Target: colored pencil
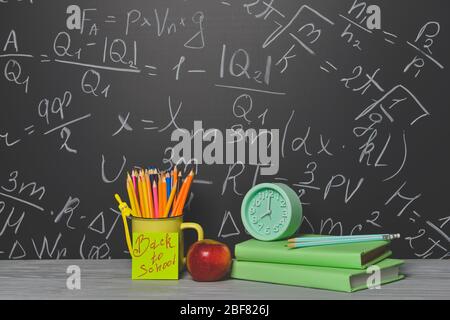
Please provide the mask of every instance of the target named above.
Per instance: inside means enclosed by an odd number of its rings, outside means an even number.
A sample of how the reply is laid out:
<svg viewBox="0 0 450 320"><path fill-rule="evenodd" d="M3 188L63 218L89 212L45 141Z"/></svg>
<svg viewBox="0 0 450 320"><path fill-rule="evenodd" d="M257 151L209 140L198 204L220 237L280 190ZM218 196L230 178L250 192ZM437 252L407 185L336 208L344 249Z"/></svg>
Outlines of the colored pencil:
<svg viewBox="0 0 450 320"><path fill-rule="evenodd" d="M333 245L340 244L357 243L373 241L375 240L371 238L360 238L358 239L344 239L339 241L337 240L323 241L311 242L295 243L291 242L286 245L290 248L301 248L317 246Z"/></svg>
<svg viewBox="0 0 450 320"><path fill-rule="evenodd" d="M138 205L139 203L139 198L138 189L137 185L136 180L135 170L133 169L131 174L132 178L132 182L135 195L137 202Z"/></svg>
<svg viewBox="0 0 450 320"><path fill-rule="evenodd" d="M174 174L175 166L174 169L172 169L170 173L171 189L173 188L174 184Z"/></svg>
<svg viewBox="0 0 450 320"><path fill-rule="evenodd" d="M161 191L160 189L161 195L161 200L160 207L161 213L159 214L163 217L166 204L167 200L167 193L166 195L167 189L167 184L166 180L165 175L163 172L161 175Z"/></svg>
<svg viewBox="0 0 450 320"><path fill-rule="evenodd" d="M137 192L136 179L135 172L136 171L132 170L132 179L135 192Z"/></svg>
<svg viewBox="0 0 450 320"><path fill-rule="evenodd" d="M149 214L149 218L154 218L154 205L152 193L152 190L148 171L146 171L145 174L145 178L146 186L148 194L148 200Z"/></svg>
<svg viewBox="0 0 450 320"><path fill-rule="evenodd" d="M181 187L179 187L179 192L177 192L176 202L175 203L173 207L172 214L171 216L176 216L181 199L181 194L184 192L186 179L185 178L184 183L181 178L179 176L178 185L181 185Z"/></svg>
<svg viewBox="0 0 450 320"><path fill-rule="evenodd" d="M324 246L329 245L346 244L360 242L364 242L366 241L356 240L351 240L347 239L349 240L343 240L339 242L333 241L322 241L316 242L296 243L288 243L286 246L290 248L303 248L307 247ZM373 241L371 240L365 240L368 241Z"/></svg>
<svg viewBox="0 0 450 320"><path fill-rule="evenodd" d="M133 216L138 216L138 213L135 201L134 186L133 188L132 180L129 174L127 174L127 191L131 207Z"/></svg>
<svg viewBox="0 0 450 320"><path fill-rule="evenodd" d="M351 240L354 239L361 239L384 240L389 240L396 239L400 238L400 234L374 234L372 235L362 235L340 236L328 236L306 237L300 237L288 239L288 242L301 243L311 242L326 241L333 241L337 240L337 241L349 239Z"/></svg>
<svg viewBox="0 0 450 320"><path fill-rule="evenodd" d="M133 200L135 205L136 211L136 213L138 217L142 217L142 214L140 208L139 202L137 197L136 192L133 192ZM134 185L133 187L132 183L130 184L131 190L134 190Z"/></svg>
<svg viewBox="0 0 450 320"><path fill-rule="evenodd" d="M193 181L195 175L192 169L184 179L182 173L175 165L172 170L164 171L160 171L153 167L146 169L135 167L127 173L126 182L126 186L132 213L132 216L152 219L155 218L164 218L181 216L187 201L189 199L190 191ZM296 243L295 237L288 242Z"/></svg>
<svg viewBox="0 0 450 320"><path fill-rule="evenodd" d="M175 182L175 188L172 188L172 190L165 208L164 216L166 219L169 215L169 212L175 196L176 190L176 186L177 182Z"/></svg>
<svg viewBox="0 0 450 320"><path fill-rule="evenodd" d="M139 205L142 217L145 218L145 207L143 194L142 185L139 180L139 175L137 171L136 174L136 178L137 196L139 201Z"/></svg>
<svg viewBox="0 0 450 320"><path fill-rule="evenodd" d="M173 175L172 180L172 188L175 189L175 194L173 202L174 205L176 202L178 191L178 176L177 167L175 166L173 171L172 172Z"/></svg>
<svg viewBox="0 0 450 320"><path fill-rule="evenodd" d="M175 182L176 184L177 174L177 167L175 166L171 173L172 177L171 176L172 188L174 188Z"/></svg>
<svg viewBox="0 0 450 320"><path fill-rule="evenodd" d="M180 192L180 193L176 210L174 216L177 216L182 215L185 204L186 201L189 194L190 188L191 185L194 177L194 173L192 169L189 174L183 183L183 186Z"/></svg>
<svg viewBox="0 0 450 320"><path fill-rule="evenodd" d="M152 186L153 184L154 179L155 181L155 171L153 168L150 173L150 180Z"/></svg>
<svg viewBox="0 0 450 320"><path fill-rule="evenodd" d="M176 199L178 200L180 193L180 192L182 185L182 176L181 172L177 170L178 174L177 181L178 181L176 193Z"/></svg>
<svg viewBox="0 0 450 320"><path fill-rule="evenodd" d="M142 171L141 174L141 179L143 184L144 194L145 204L146 214L146 218L151 218L150 209L150 205L149 190L147 186L146 176L145 171Z"/></svg>
<svg viewBox="0 0 450 320"><path fill-rule="evenodd" d="M167 173L165 178L166 182L166 199L169 199L171 192L171 180L170 173Z"/></svg>
<svg viewBox="0 0 450 320"><path fill-rule="evenodd" d="M140 189L142 190L143 208L143 215L141 215L145 218L148 218L148 200L146 186L144 181L143 178L142 172L139 172L138 177L138 182L137 180Z"/></svg>
<svg viewBox="0 0 450 320"><path fill-rule="evenodd" d="M161 192L162 184L161 173L159 173L158 176L158 209L159 207L158 216L161 217L162 217L162 190Z"/></svg>
<svg viewBox="0 0 450 320"><path fill-rule="evenodd" d="M139 201L141 214L142 217L145 217L145 209L144 196L144 192L142 187L142 183L140 183L139 178L140 177L136 177L138 178L137 185L139 197Z"/></svg>
<svg viewBox="0 0 450 320"><path fill-rule="evenodd" d="M152 185L153 190L153 194L154 208L154 218L159 218L159 214L158 199L157 185L155 179L153 182L153 187Z"/></svg>

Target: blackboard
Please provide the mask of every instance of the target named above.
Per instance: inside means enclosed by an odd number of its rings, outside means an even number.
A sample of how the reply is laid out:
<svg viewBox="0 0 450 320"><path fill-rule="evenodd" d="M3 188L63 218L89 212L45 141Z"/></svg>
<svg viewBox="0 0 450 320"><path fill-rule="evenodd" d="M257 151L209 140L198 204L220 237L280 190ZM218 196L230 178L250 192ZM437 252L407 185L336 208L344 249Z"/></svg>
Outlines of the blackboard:
<svg viewBox="0 0 450 320"><path fill-rule="evenodd" d="M275 159L279 165L276 173L262 174L262 162L203 163L180 165L181 170L195 169L197 173L184 220L202 223L206 237L217 239L231 245L248 238L240 219L240 204L247 190L259 182L281 182L290 185L298 194L304 206L304 218L300 232L330 234L401 233L402 239L391 244L396 257L448 259L450 222L447 200L448 195L450 118L448 69L450 63L448 1L372 1L188 0L83 1L74 6L72 1L4 0L0 2L0 83L1 87L0 148L0 259L128 258L120 217L113 195L117 191L125 197L125 173L135 166L170 168L170 149L177 143L170 139L174 130L183 128L193 133L195 121L203 127L225 133L227 129L278 130L279 157Z"/></svg>

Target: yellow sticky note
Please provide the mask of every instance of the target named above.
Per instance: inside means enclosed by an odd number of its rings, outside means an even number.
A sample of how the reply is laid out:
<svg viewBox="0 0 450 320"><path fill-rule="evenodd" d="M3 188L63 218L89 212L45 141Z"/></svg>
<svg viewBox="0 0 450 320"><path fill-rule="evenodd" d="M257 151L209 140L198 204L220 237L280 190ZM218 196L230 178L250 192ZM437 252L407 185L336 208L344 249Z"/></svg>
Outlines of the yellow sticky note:
<svg viewBox="0 0 450 320"><path fill-rule="evenodd" d="M143 233L141 232L133 232L132 279L178 279L179 273L179 256L178 233L160 232Z"/></svg>

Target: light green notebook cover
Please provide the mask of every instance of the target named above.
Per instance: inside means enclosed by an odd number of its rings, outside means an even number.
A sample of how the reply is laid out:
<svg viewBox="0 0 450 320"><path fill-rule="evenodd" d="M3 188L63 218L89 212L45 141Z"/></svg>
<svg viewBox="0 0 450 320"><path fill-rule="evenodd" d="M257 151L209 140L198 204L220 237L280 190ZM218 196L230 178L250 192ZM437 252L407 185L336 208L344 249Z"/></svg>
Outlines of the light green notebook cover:
<svg viewBox="0 0 450 320"><path fill-rule="evenodd" d="M235 256L237 260L242 261L264 262L290 264L331 267L347 268L354 269L363 269L388 257L393 253L386 248L390 241L377 241L331 245L291 249L286 247L287 241L285 240L268 242L252 239L247 241L240 243L235 246Z"/></svg>
<svg viewBox="0 0 450 320"><path fill-rule="evenodd" d="M372 274L362 270L296 265L240 261L234 260L230 277L237 279L265 282L288 285L299 286L337 291L352 292L367 288L367 280ZM380 285L402 279L404 276L399 273L399 266L404 263L402 260L392 259L386 259L377 264L381 271Z"/></svg>

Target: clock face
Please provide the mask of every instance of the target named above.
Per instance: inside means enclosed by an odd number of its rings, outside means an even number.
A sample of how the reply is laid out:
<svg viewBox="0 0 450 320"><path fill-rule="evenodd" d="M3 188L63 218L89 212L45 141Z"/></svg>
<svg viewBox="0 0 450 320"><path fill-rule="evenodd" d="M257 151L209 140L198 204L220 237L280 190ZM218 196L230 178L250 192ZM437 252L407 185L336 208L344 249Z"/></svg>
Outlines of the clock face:
<svg viewBox="0 0 450 320"><path fill-rule="evenodd" d="M300 225L302 211L300 202L295 192L286 185L275 183L264 183L256 186L251 189L244 198L241 210L241 214L245 228L254 238L267 241L280 239L290 236L297 230Z"/></svg>
<svg viewBox="0 0 450 320"><path fill-rule="evenodd" d="M278 191L271 189L263 189L253 195L248 206L248 216L250 219L250 227L256 232L268 236L275 236L284 230L289 218L287 201Z"/></svg>

